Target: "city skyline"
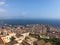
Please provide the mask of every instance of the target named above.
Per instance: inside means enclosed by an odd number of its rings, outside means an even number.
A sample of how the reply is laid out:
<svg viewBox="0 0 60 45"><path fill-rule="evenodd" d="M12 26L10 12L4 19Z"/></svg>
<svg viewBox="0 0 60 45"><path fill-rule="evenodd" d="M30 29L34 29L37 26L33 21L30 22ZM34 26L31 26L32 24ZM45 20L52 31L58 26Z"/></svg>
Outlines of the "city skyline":
<svg viewBox="0 0 60 45"><path fill-rule="evenodd" d="M60 0L0 0L0 19L60 19Z"/></svg>

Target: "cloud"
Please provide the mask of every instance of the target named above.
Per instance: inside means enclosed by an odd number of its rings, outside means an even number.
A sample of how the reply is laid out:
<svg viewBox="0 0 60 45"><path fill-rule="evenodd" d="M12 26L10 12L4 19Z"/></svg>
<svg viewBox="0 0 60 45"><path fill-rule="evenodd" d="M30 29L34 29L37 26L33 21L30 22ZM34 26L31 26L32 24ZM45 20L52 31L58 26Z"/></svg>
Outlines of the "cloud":
<svg viewBox="0 0 60 45"><path fill-rule="evenodd" d="M7 10L0 8L0 12L5 12Z"/></svg>
<svg viewBox="0 0 60 45"><path fill-rule="evenodd" d="M26 12L22 12L22 15L26 15L28 13Z"/></svg>
<svg viewBox="0 0 60 45"><path fill-rule="evenodd" d="M7 6L9 5L4 5Z"/></svg>
<svg viewBox="0 0 60 45"><path fill-rule="evenodd" d="M0 2L0 5L4 5L6 3L4 2Z"/></svg>

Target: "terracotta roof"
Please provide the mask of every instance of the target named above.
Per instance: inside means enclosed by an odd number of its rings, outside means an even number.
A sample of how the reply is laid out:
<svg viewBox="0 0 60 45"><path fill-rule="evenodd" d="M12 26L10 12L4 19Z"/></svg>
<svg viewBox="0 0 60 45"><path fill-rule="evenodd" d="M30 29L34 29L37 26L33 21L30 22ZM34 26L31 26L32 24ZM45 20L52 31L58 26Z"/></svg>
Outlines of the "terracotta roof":
<svg viewBox="0 0 60 45"><path fill-rule="evenodd" d="M0 37L6 37L4 35L0 35Z"/></svg>
<svg viewBox="0 0 60 45"><path fill-rule="evenodd" d="M21 42L19 45L23 45Z"/></svg>
<svg viewBox="0 0 60 45"><path fill-rule="evenodd" d="M4 44L3 40L0 38L0 44Z"/></svg>
<svg viewBox="0 0 60 45"><path fill-rule="evenodd" d="M45 43L45 41L44 40L41 40L37 41L37 44L40 45L44 45Z"/></svg>
<svg viewBox="0 0 60 45"><path fill-rule="evenodd" d="M52 45L52 43L48 42L44 45Z"/></svg>
<svg viewBox="0 0 60 45"><path fill-rule="evenodd" d="M30 44L24 41L21 43L24 45L30 45Z"/></svg>

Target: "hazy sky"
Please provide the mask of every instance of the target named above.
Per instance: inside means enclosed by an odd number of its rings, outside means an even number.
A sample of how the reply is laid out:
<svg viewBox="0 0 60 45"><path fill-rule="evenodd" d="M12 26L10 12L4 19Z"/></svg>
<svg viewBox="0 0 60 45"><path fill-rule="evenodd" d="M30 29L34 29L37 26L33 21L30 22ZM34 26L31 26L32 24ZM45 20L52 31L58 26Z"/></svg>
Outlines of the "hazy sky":
<svg viewBox="0 0 60 45"><path fill-rule="evenodd" d="M60 0L0 0L0 19L60 19Z"/></svg>

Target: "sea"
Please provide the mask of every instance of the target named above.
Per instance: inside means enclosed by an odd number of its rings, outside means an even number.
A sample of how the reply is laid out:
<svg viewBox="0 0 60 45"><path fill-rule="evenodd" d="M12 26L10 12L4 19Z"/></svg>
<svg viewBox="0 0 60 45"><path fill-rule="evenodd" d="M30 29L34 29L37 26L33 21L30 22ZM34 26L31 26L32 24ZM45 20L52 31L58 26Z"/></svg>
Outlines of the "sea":
<svg viewBox="0 0 60 45"><path fill-rule="evenodd" d="M7 19L3 20L0 20L0 26L7 24L8 25L21 25L34 24L44 24L51 25L56 27L60 27L60 20L57 20L53 19L55 20L49 19Z"/></svg>

